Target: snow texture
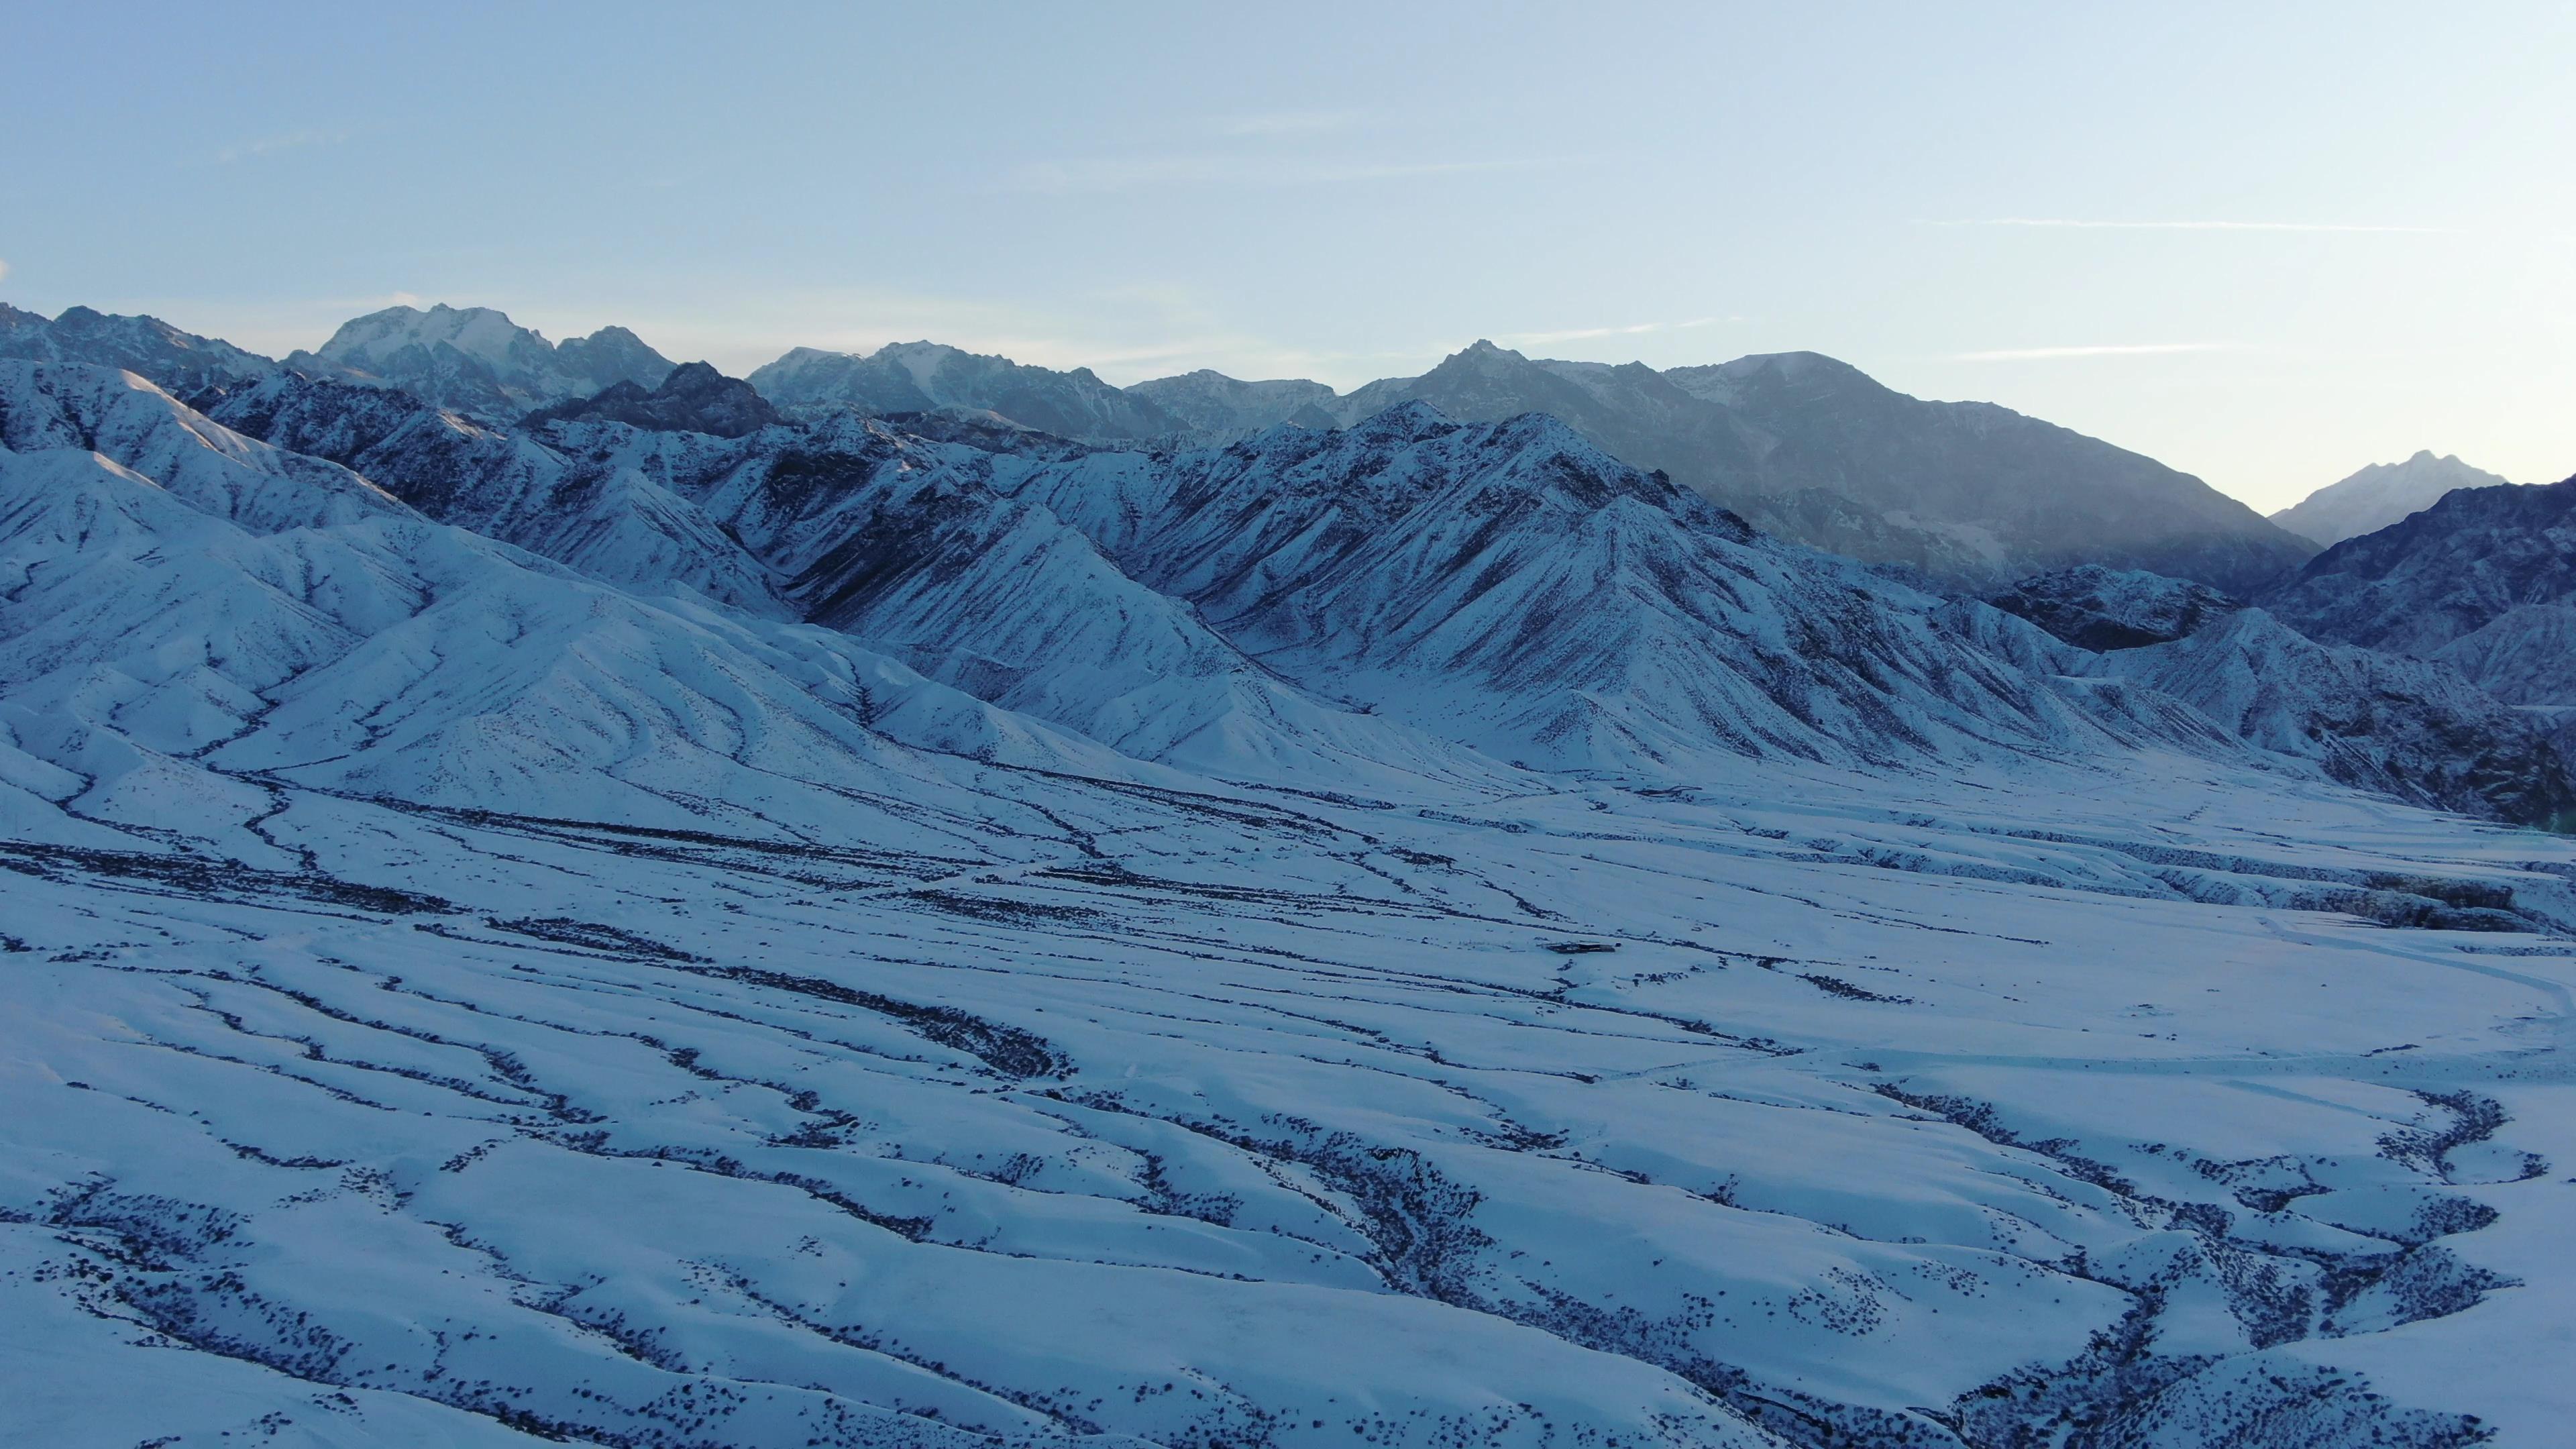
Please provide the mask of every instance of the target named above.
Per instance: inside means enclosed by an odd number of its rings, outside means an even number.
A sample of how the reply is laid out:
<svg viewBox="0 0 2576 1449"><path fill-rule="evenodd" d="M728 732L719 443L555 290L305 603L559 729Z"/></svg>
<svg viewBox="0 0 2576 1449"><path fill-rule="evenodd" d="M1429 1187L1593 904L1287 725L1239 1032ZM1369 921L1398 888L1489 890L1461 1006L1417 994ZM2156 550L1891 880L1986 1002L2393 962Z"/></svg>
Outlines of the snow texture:
<svg viewBox="0 0 2576 1449"><path fill-rule="evenodd" d="M1774 538L1542 416L1465 424L1410 403L1339 434L1289 426L1201 452L989 451L848 416L725 437L584 417L505 427L377 389L271 373L194 410L117 370L18 361L0 377L0 1422L44 1445L1221 1446L2548 1446L2565 1426L2576 845L2352 790L2280 728L2310 705L2227 692L2232 649L2269 685L2361 668L2245 611L2169 643L2095 656L1991 606L1941 599Z"/></svg>

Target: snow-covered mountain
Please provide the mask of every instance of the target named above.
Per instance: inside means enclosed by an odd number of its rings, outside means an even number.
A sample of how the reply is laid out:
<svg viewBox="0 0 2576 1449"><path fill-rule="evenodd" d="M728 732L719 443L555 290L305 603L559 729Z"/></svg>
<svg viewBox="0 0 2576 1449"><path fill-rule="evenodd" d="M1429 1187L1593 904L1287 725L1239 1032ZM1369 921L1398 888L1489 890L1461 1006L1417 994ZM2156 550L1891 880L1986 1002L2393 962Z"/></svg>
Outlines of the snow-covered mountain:
<svg viewBox="0 0 2576 1449"><path fill-rule="evenodd" d="M1194 442L1221 444L1283 424L1329 429L1342 423L1338 394L1330 386L1306 380L1242 381L1208 369L1136 383L1124 391L1151 402L1173 417Z"/></svg>
<svg viewBox="0 0 2576 1449"><path fill-rule="evenodd" d="M2576 824L2576 769L2555 721L2515 708L2474 684L2453 665L2313 641L2266 613L2187 580L2087 567L2034 577L1992 597L1990 603L2096 656L2042 666L2077 673L2137 680L2181 701L2263 750L2315 762L2330 777L2360 789L2466 814L2562 830Z"/></svg>
<svg viewBox="0 0 2576 1449"><path fill-rule="evenodd" d="M1838 762L2103 745L2088 705L1976 651L1933 619L1938 601L1799 548L1775 544L1666 481L1616 463L1549 418L1464 428L1415 403L1345 433L1284 428L1228 450L1173 455L1091 452L1023 458L928 442L850 417L727 440L565 420L512 434L420 409L349 438L348 396L285 382L305 400L286 408L256 390L227 401L218 414L287 444L323 448L434 515L519 544L631 588L686 587L737 606L825 622L882 645L933 677L1147 759L1274 778L1476 777L1506 761L1615 772L1748 753Z"/></svg>
<svg viewBox="0 0 2576 1449"><path fill-rule="evenodd" d="M2550 1356L2569 1323L2566 1047L2576 846L2352 793L2294 760L2111 723L2205 718L2004 612L1930 598L1771 539L1542 418L1462 425L1410 406L1342 435L1285 430L1224 451L1011 457L846 419L724 438L589 418L490 429L392 392L280 375L224 394L228 430L116 371L17 362L0 399L0 1404L31 1443L728 1446L1813 1449L1828 1446L2549 1445L2571 1407ZM1078 671L1134 656L1139 686L1197 649L1311 703L1307 670L1387 709L1334 714L1437 754L1202 771L1144 760L928 678L891 657L973 649L992 693L1099 702ZM717 603L681 580L611 581L424 512L557 539L613 485L712 525L820 624ZM1458 770L1444 733L1608 760L1617 777ZM2110 659L2143 669L2197 645L2220 680L2245 613ZM1266 734L1207 735L1195 764L1323 736L1310 719L1274 718ZM285 455L302 438L365 466Z"/></svg>
<svg viewBox="0 0 2576 1449"><path fill-rule="evenodd" d="M2314 638L2451 663L2496 695L2519 704L2576 705L2576 566L2576 479L2541 487L2502 486L2457 489L2396 524L2333 546L2260 600L2267 609Z"/></svg>
<svg viewBox="0 0 2576 1449"><path fill-rule="evenodd" d="M259 377L277 369L277 363L215 339L184 332L154 317L103 314L87 307L70 307L53 320L0 303L0 359L87 364L128 370L173 393L182 396Z"/></svg>
<svg viewBox="0 0 2576 1449"><path fill-rule="evenodd" d="M130 373L94 366L0 361L0 447L28 455L62 450L108 457L117 466L154 479L156 487L211 515L262 533L411 513L371 481L331 462L273 446L223 428Z"/></svg>
<svg viewBox="0 0 2576 1449"><path fill-rule="evenodd" d="M2150 570L2241 594L2296 566L2313 550L2200 480L2124 449L1985 402L1926 402L1886 388L1846 365L1809 352L1750 357L1714 367L1674 369L1665 374L1680 388L1723 408L1761 439L1760 490L1767 497L1791 500L1818 490L1854 500L1883 527L1899 524L1923 538L1921 556L1895 552L1866 532L1844 538L1818 531L1807 542L1873 559L1916 564L1940 576L1967 581L1979 577L1969 558L1991 559L2004 566L1993 582L2085 563Z"/></svg>
<svg viewBox="0 0 2576 1449"><path fill-rule="evenodd" d="M1559 417L1624 462L1660 471L1786 536L1870 562L1902 564L1949 583L1989 589L2029 574L2086 563L2152 570L2241 592L2294 567L2311 549L2199 481L2119 448L1989 404L1928 402L1889 390L1846 364L1812 353L1758 355L1715 366L1667 369L1539 360L1480 341L1419 378L1382 380L1355 391L1334 409L1343 423L1407 398L1427 401L1451 417L1483 420L1540 410Z"/></svg>
<svg viewBox="0 0 2576 1449"><path fill-rule="evenodd" d="M0 573L11 581L8 625L0 631L0 702L15 749L79 779L75 814L137 826L237 830L260 808L250 776L439 805L494 804L668 826L768 819L865 838L858 796L900 794L935 803L953 764L912 754L876 727L887 722L942 751L986 743L1048 767L1117 768L1116 757L939 687L827 630L776 624L679 601L647 602L463 529L434 524L346 471L242 439L199 419L147 430L105 425L82 439L45 426L48 406L76 415L88 400L37 368L37 391L1 370ZM185 412L156 391L137 389L119 411ZM817 786L847 796L830 811L807 799ZM781 770L806 783L782 790Z"/></svg>
<svg viewBox="0 0 2576 1449"><path fill-rule="evenodd" d="M1847 764L2079 755L2140 745L2224 753L2237 738L2277 751L2278 730L2205 691L2109 697L2061 678L2102 672L1958 620L1939 600L1759 534L1662 478L1617 463L1550 418L1462 428L1416 402L1344 433L1284 427L1229 448L1168 456L1045 447L1029 457L932 442L850 417L723 437L539 414L525 431L491 428L363 391L285 378L224 399L222 420L357 468L436 517L505 539L630 589L686 591L774 618L809 618L869 641L936 679L1130 755L1207 772L1277 780L1489 779L1508 767L1656 773L1748 754ZM2350 678L2303 706L2345 742L2330 755L2290 750L2349 783L2479 815L2554 820L2564 768L2520 720L2426 686L2380 699L2379 738ZM2123 610L2169 586L2193 621L2229 601L2175 580L2103 575L2085 599L2126 578ZM2414 784L2350 762L2386 756L2422 767ZM734 396L712 374L681 393ZM2430 738L2455 756L2432 766Z"/></svg>
<svg viewBox="0 0 2576 1449"><path fill-rule="evenodd" d="M554 453L519 431L443 411L403 391L284 375L232 392L211 404L216 420L287 448L358 469L434 517L502 539L617 585L651 594L681 588L751 612L784 618L788 613L771 574L712 520L637 469L612 467L576 474Z"/></svg>
<svg viewBox="0 0 2576 1449"><path fill-rule="evenodd" d="M2430 807L2558 830L2576 829L2576 777L2546 721L2506 704L2449 665L2355 647L2314 643L2259 609L2242 609L2167 642L2123 648L2102 658L2099 672L2145 683L2192 706L2263 750L2316 761L2328 776L2351 786Z"/></svg>
<svg viewBox="0 0 2576 1449"><path fill-rule="evenodd" d="M317 352L295 351L284 360L288 367L313 376L396 387L443 408L489 420L510 419L537 408L591 395L624 381L649 389L658 386L675 366L625 328L613 326L557 345L494 309L437 304L426 310L405 306L391 307L345 322Z"/></svg>
<svg viewBox="0 0 2576 1449"><path fill-rule="evenodd" d="M2036 572L2088 563L2165 572L2243 593L2295 567L2314 547L2196 479L2115 446L1988 404L1921 401L1889 390L1847 365L1810 352L1755 356L1720 365L1669 369L1540 360L1480 340L1419 377L1382 379L1344 395L1307 381L1242 382L1208 371L1138 383L1124 394L1155 409L1148 417L1116 415L1095 377L1022 367L916 343L857 360L801 349L751 377L782 406L844 400L883 414L951 403L981 408L1051 433L1107 445L1163 437L1220 445L1279 424L1349 426L1405 401L1424 401L1454 420L1499 421L1533 411L1558 417L1610 455L1678 482L1785 536L1871 562L1904 565L1947 584L1987 590ZM922 374L951 368L977 385L925 386Z"/></svg>
<svg viewBox="0 0 2576 1449"><path fill-rule="evenodd" d="M857 355L801 347L750 374L755 391L788 415L942 416L1007 451L1025 450L993 432L1015 426L1100 447L1219 445L1276 426L1345 427L1412 399L1460 420L1501 421L1533 410L1556 416L1618 459L1668 475L1782 536L1871 562L1903 566L1940 585L1990 590L2032 573L2089 563L2174 574L2243 593L2297 564L2308 546L2189 477L2112 446L1986 404L1925 402L1892 392L1845 365L1810 353L1750 357L1714 367L1670 369L1534 360L1480 341L1421 377L1380 380L1343 397L1322 384L1290 380L1243 382L1207 370L1116 389L1086 369L1062 372L918 341ZM580 401L624 383L649 396L674 366L622 327L555 345L490 308L391 308L347 322L318 352L293 352L285 365L313 377L395 387L486 424ZM271 369L266 361L146 319L82 319L69 330L17 312L0 318L0 354L126 366L183 395L240 383ZM732 428L757 428L763 416L737 406Z"/></svg>
<svg viewBox="0 0 2576 1449"><path fill-rule="evenodd" d="M1306 780L1507 774L1436 738L1308 697L1210 631L1186 606L1131 580L1073 529L992 489L993 454L908 437L851 415L729 439L576 419L537 419L531 431L481 427L419 404L391 413L363 391L292 379L225 399L220 416L292 446L311 446L359 468L436 517L504 539L626 587L655 593L675 586L771 617L810 617L874 641L928 674L1141 758Z"/></svg>
<svg viewBox="0 0 2576 1449"><path fill-rule="evenodd" d="M2428 450L2421 450L2401 463L2369 465L2337 482L2315 490L2298 504L2269 515L2272 522L2323 547L2360 535L2375 532L2429 506L2453 489L2501 486L2510 481L2462 462L2456 455L2435 456Z"/></svg>
<svg viewBox="0 0 2576 1449"><path fill-rule="evenodd" d="M1187 429L1149 397L1114 388L1083 367L1065 373L922 341L887 345L865 355L798 348L749 374L748 381L772 402L789 411L809 414L838 409L877 415L956 409L988 411L1031 429L1092 442L1129 443L1174 437Z"/></svg>
<svg viewBox="0 0 2576 1449"><path fill-rule="evenodd" d="M1997 739L2043 746L2069 727L2048 692L1960 646L1928 619L1936 602L1799 547L1779 545L1667 480L1619 463L1549 416L1462 426L1417 401L1339 433L1282 427L1229 448L1162 459L1107 453L1026 471L1005 484L1075 525L1143 583L1188 602L1248 653L1289 676L1510 758L1587 770L1671 769L1718 751L1841 761L1917 757Z"/></svg>

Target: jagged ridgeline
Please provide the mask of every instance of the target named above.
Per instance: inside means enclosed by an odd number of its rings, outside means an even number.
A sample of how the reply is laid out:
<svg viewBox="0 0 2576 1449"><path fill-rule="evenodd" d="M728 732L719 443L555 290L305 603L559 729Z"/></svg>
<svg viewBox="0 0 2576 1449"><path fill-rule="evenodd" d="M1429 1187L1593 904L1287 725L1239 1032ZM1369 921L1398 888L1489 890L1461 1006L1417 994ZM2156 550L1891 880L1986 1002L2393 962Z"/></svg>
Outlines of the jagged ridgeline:
<svg viewBox="0 0 2576 1449"><path fill-rule="evenodd" d="M1890 391L1849 366L1809 352L1743 358L1725 365L1668 369L1538 360L1480 341L1420 377L1378 380L1344 395L1307 380L1244 382L1208 370L1114 389L1084 368L1066 374L916 341L860 356L799 349L750 375L752 383L781 407L807 416L844 408L882 414L945 409L993 414L1015 424L1104 446L1224 444L1286 423L1317 430L1350 426L1406 401L1426 402L1451 420L1497 422L1534 411L1556 417L1612 456L1672 479L1783 536L1875 563L1903 564L1941 582L1991 586L2046 569L2088 562L2147 569L2247 590L2294 566L2316 548L2193 478L2108 444L1991 405L1927 402Z"/></svg>
<svg viewBox="0 0 2576 1449"><path fill-rule="evenodd" d="M2242 594L2264 585L2314 552L2319 543L2143 456L1989 404L1928 402L1890 391L1846 364L1807 352L1667 370L1535 359L1480 341L1420 377L1384 379L1344 393L1308 380L1240 381L1209 370L1117 388L1083 367L1065 373L920 340L853 355L800 347L749 374L755 392L788 416L931 414L1118 449L1216 447L1286 423L1315 430L1350 426L1405 401L1425 401L1451 420L1494 423L1535 411L1558 418L1612 457L1667 476L1778 535L1874 563L1900 565L1939 585L1988 590L2037 572L2085 564L2147 569ZM674 366L623 327L556 344L487 308L391 308L347 323L317 352L291 354L285 365L308 376L385 384L484 421L505 422L627 382L649 392ZM178 393L248 375L261 360L148 319L108 318L76 309L55 324L19 311L0 318L0 354L127 365ZM2468 478L2426 458L2383 483L2357 474L2346 493L2415 497L2437 472L2457 487Z"/></svg>
<svg viewBox="0 0 2576 1449"><path fill-rule="evenodd" d="M2083 559L1962 482L2012 437L2038 468L2105 448L2025 419L1943 412L1803 355L1659 375L1470 351L1426 377L1352 393L1199 375L1131 389L918 344L728 378L611 329L560 347L480 309L382 312L280 365L146 319L0 313L0 1155L1 1390L59 1441L716 1445L2311 1446L2548 1442L2553 1406L2499 1344L2546 1342L2568 1316L2555 1222L2574 847L2540 832L2573 798L2546 715L2500 701L2456 666L2301 622L2300 599L2386 620L2461 528L2353 540L2272 586L2303 555L2139 460L2117 464L2162 524ZM1910 497L1976 568L1882 570L1764 530L1804 508L1866 535ZM1777 483L1738 494L1646 444L1676 435ZM2490 591L2528 591L2550 566L2518 541ZM2463 597L2449 645L2504 618Z"/></svg>

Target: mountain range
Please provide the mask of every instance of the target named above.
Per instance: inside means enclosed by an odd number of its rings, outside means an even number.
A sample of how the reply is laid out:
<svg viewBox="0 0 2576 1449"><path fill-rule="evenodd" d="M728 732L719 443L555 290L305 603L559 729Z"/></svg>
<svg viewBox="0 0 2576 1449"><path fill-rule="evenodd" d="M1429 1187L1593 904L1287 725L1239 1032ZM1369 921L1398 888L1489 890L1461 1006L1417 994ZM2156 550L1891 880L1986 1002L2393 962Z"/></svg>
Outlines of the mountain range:
<svg viewBox="0 0 2576 1449"><path fill-rule="evenodd" d="M1891 391L1846 365L1810 352L1751 357L1716 366L1669 369L1537 360L1479 341L1419 377L1378 380L1344 395L1308 381L1242 382L1208 370L1114 389L1085 370L1061 374L920 343L892 345L864 358L801 349L749 378L782 407L845 406L880 414L949 407L985 410L1026 426L1101 445L1214 446L1282 424L1344 428L1404 401L1423 401L1459 421L1499 421L1534 411L1557 417L1614 457L1677 482L1781 535L1870 562L1903 565L1933 580L1979 587L2089 560L2196 578L2222 588L2248 589L2294 566L2314 549L2201 482L2127 451L1988 404L1926 402Z"/></svg>
<svg viewBox="0 0 2576 1449"><path fill-rule="evenodd" d="M2434 660L2293 623L2313 595L2361 630L2462 573L2457 623L2552 580L2559 489L2473 490L2242 593L2090 559L1974 597L1787 539L1591 434L1693 393L1665 373L1584 382L1500 351L1320 427L1326 397L1206 379L1137 396L912 350L902 408L776 396L711 369L538 344L469 313L418 313L335 337L340 362L273 366L136 318L20 325L0 376L0 1302L0 1388L47 1442L923 1446L1635 1446L2468 1445L2549 1441L2561 1391L2517 1352L2563 1327L2564 943L2576 930L2576 848L2559 835L2576 789L2547 721ZM1875 396L1826 360L1760 359L1691 379L1750 457L1871 459L1893 434L1973 440L1979 414ZM1236 437L1087 441L985 405L988 374L1081 420L1295 405ZM1532 368L1593 401L1587 419L1497 410ZM1883 481L1830 494L1860 528ZM1996 560L2047 557L2040 519Z"/></svg>
<svg viewBox="0 0 2576 1449"><path fill-rule="evenodd" d="M75 362L129 370L173 391L184 394L262 376L276 369L277 363L215 339L192 335L154 317L106 315L86 307L69 307L53 320L0 302L0 357L32 361Z"/></svg>
<svg viewBox="0 0 2576 1449"><path fill-rule="evenodd" d="M1376 384L1341 400L1305 390L1260 395L1305 409L1388 404L1362 423L1329 430L1287 420L1222 447L1128 452L1062 439L978 404L1002 401L1076 431L1157 426L1171 416L1098 381L918 343L859 359L802 351L764 371L787 405L699 363L674 369L617 329L558 349L486 309L395 309L351 322L327 346L336 368L267 368L152 321L77 318L70 339L113 331L124 356L198 376L211 356L233 370L195 395L209 419L285 451L352 469L429 514L649 594L676 589L768 618L815 620L871 641L930 677L1134 757L1200 770L1257 769L1264 778L1675 768L1718 752L1848 764L2068 749L2103 730L2120 739L2338 740L2326 754L2289 747L2337 779L2423 803L2546 823L2565 813L2564 764L2525 721L2449 675L2406 680L2285 631L2267 647L2303 659L2318 698L2283 706L2301 724L2287 735L2191 671L2163 677L2167 696L2219 719L2218 731L2133 718L2046 680L2104 672L2001 645L2002 666L1963 647L1939 598L1778 544L1661 469L1642 473L1591 441L1654 397L1729 408L1738 444L1759 418L1770 457L1852 456L1945 426L2007 440L1990 448L2098 445L2006 413L1905 400L1831 360L1800 353L1678 373L1537 363L1483 343L1421 378ZM2014 592L1994 599L2081 648L2181 639L2233 601L2201 584L2185 624L2132 635L2119 623L2072 626ZM1928 468L1891 481L1894 464L1830 495L1846 519L1875 501L1965 507L2002 492L1992 479L1927 497ZM575 391L514 421L447 402L468 377L475 397ZM2102 581L2137 578L2153 598L2168 576L2089 565L2088 618L2102 618ZM1461 426L1534 387L1563 410ZM641 351L629 375L582 393L572 368ZM1190 384L1201 404L1248 396L1203 373ZM2302 623L2326 645L2387 642ZM1837 421L1798 441L1802 408ZM2482 681L2508 667L2473 659Z"/></svg>
<svg viewBox="0 0 2576 1449"><path fill-rule="evenodd" d="M1062 372L918 341L859 355L798 348L749 375L754 389L786 416L945 414L1110 448L1214 447L1277 425L1344 428L1404 401L1425 401L1455 421L1499 422L1530 411L1553 415L1615 458L1669 478L1778 535L1904 572L1931 586L1984 590L2048 570L2092 562L2192 578L2226 591L2247 592L2298 565L2314 548L2196 480L2141 456L1990 404L1927 402L1888 390L1848 366L1810 352L1750 357L1717 366L1669 369L1538 360L1480 341L1420 377L1379 380L1346 394L1305 381L1243 382L1207 371L1117 388L1084 369ZM482 422L506 422L625 383L651 390L674 366L622 327L556 345L491 309L392 307L346 323L319 351L290 354L283 366L310 376L391 386ZM81 340L105 321L76 320L60 341L42 342L57 325L20 313L0 355L116 362L181 393L255 372L266 361L142 318L115 324L156 331L154 347L117 353ZM220 347L225 366L210 372L203 356Z"/></svg>
<svg viewBox="0 0 2576 1449"><path fill-rule="evenodd" d="M891 344L865 356L799 348L752 372L747 379L763 396L790 412L810 415L844 409L872 416L954 409L990 413L1023 427L1087 442L1114 445L1173 439L1185 431L1178 419L1149 399L1114 388L1083 367L1063 373L925 341Z"/></svg>

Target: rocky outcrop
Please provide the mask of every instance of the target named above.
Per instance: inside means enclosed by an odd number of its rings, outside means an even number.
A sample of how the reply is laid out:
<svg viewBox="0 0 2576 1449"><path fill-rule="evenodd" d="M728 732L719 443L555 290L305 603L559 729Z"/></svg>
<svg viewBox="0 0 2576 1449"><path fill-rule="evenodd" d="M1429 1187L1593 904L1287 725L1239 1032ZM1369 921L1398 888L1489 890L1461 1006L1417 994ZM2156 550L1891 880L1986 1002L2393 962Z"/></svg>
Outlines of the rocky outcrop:
<svg viewBox="0 0 2576 1449"><path fill-rule="evenodd" d="M525 421L532 427L559 420L591 420L619 422L653 431L694 432L735 439L782 421L776 409L744 380L725 377L708 363L696 362L674 368L658 387L649 389L633 381L619 381L591 397L565 402L531 413Z"/></svg>
<svg viewBox="0 0 2576 1449"><path fill-rule="evenodd" d="M2059 639L2092 651L2110 651L2163 643L2188 636L2214 619L2243 607L2242 603L2204 585L2137 570L2115 570L2089 565L2028 578L1986 600L1997 608L2028 620Z"/></svg>

